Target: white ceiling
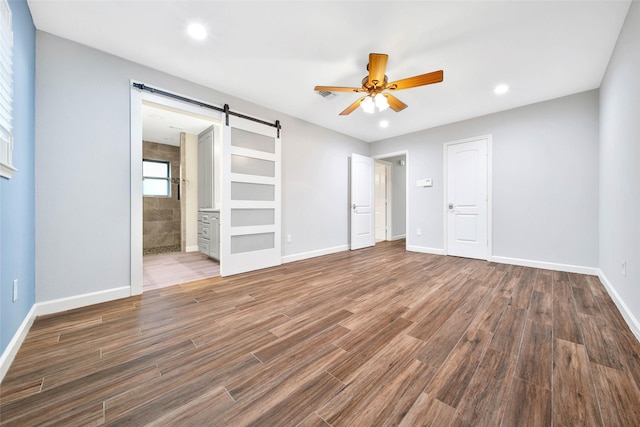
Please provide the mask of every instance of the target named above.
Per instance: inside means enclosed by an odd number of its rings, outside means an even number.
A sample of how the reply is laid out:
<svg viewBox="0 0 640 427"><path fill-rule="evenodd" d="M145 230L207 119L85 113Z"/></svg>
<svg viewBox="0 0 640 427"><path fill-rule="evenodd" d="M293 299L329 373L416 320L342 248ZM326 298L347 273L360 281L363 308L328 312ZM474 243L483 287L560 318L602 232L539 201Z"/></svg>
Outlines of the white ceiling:
<svg viewBox="0 0 640 427"><path fill-rule="evenodd" d="M180 113L166 107L150 103L143 103L142 111L143 131L143 141L147 141L176 146L180 146L180 133L184 132L188 134L198 135L212 125L211 121L189 114Z"/></svg>
<svg viewBox="0 0 640 427"><path fill-rule="evenodd" d="M28 0L36 28L189 80L366 141L373 141L600 87L599 86L631 1L304 1L180 1ZM392 81L440 69L444 70L444 83L395 92L396 96L410 106L399 114L389 110L371 115L358 110L348 116L338 116L359 94L341 93L330 99L324 99L312 90L315 85L358 86L365 75L368 54L372 52L389 54L387 74ZM201 22L209 30L209 38L200 42L192 40L185 33L190 22ZM499 82L511 86L507 94L498 97L492 91ZM391 124L384 130L377 125L382 118Z"/></svg>

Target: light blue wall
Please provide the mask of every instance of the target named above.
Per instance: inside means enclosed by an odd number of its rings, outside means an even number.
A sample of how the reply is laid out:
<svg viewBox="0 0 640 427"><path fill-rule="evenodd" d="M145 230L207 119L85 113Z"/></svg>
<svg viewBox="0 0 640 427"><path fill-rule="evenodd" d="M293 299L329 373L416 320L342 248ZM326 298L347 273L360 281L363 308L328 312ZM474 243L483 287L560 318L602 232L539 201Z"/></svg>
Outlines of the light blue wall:
<svg viewBox="0 0 640 427"><path fill-rule="evenodd" d="M35 28L26 1L8 1L12 10L14 39L14 165L18 170L11 179L0 178L0 353L4 352L7 346L35 302L35 164L34 160L35 112ZM13 279L19 279L19 293L17 302L12 302Z"/></svg>

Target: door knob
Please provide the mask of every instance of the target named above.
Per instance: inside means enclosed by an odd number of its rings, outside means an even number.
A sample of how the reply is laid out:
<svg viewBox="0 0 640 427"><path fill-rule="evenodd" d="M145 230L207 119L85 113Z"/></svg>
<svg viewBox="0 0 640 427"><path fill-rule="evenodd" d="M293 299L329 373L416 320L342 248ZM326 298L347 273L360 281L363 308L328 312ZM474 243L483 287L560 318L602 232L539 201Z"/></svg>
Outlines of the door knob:
<svg viewBox="0 0 640 427"><path fill-rule="evenodd" d="M448 206L449 209L453 209L454 207L453 203L449 203Z"/></svg>
<svg viewBox="0 0 640 427"><path fill-rule="evenodd" d="M352 205L353 210L354 209L355 210L357 206L355 203Z"/></svg>

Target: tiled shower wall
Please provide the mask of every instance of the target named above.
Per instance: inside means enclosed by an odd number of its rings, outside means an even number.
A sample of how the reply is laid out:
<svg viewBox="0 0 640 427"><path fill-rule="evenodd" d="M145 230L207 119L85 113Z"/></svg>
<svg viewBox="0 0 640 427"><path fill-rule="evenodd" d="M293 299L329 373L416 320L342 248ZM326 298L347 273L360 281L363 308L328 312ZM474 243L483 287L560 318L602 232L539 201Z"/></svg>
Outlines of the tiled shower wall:
<svg viewBox="0 0 640 427"><path fill-rule="evenodd" d="M170 161L171 168L171 197L144 197L143 208L143 248L145 254L181 251L181 221L180 202L178 198L178 186L180 175L180 147L143 141L143 159Z"/></svg>

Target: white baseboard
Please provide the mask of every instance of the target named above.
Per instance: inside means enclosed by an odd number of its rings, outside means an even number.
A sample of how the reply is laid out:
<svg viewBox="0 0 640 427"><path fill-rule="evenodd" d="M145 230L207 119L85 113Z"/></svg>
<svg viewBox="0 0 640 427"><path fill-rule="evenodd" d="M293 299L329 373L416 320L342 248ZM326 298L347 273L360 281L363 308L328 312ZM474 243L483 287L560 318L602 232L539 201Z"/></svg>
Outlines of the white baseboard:
<svg viewBox="0 0 640 427"><path fill-rule="evenodd" d="M579 266L567 264L563 264L540 261L529 260L497 256L491 256L488 261L504 264L509 264L513 265L530 267L549 270L575 273L591 275L598 275L599 269L594 267Z"/></svg>
<svg viewBox="0 0 640 427"><path fill-rule="evenodd" d="M35 304L36 308L36 315L42 315L55 313L65 311L90 305L114 300L131 296L131 287L125 286L92 293L85 294L38 303Z"/></svg>
<svg viewBox="0 0 640 427"><path fill-rule="evenodd" d="M406 238L406 234L401 234L403 235L393 236L392 236L390 240L392 241L404 239Z"/></svg>
<svg viewBox="0 0 640 427"><path fill-rule="evenodd" d="M11 340L0 357L0 383L3 379L28 333L36 317L36 305L34 304L28 313Z"/></svg>
<svg viewBox="0 0 640 427"><path fill-rule="evenodd" d="M410 245L407 245L406 249L409 251L422 253L438 255L445 255L445 253L444 249L442 249L426 247Z"/></svg>
<svg viewBox="0 0 640 427"><path fill-rule="evenodd" d="M287 263L302 260L324 255L345 251L349 249L348 244L339 246L312 251L284 256L282 258L282 263Z"/></svg>
<svg viewBox="0 0 640 427"><path fill-rule="evenodd" d="M599 268L598 270L598 276L600 280L604 285L607 291L633 333L640 342L640 321L636 318L604 274Z"/></svg>
<svg viewBox="0 0 640 427"><path fill-rule="evenodd" d="M185 248L185 252L196 252L200 249L199 248L196 244L195 246L188 246Z"/></svg>

